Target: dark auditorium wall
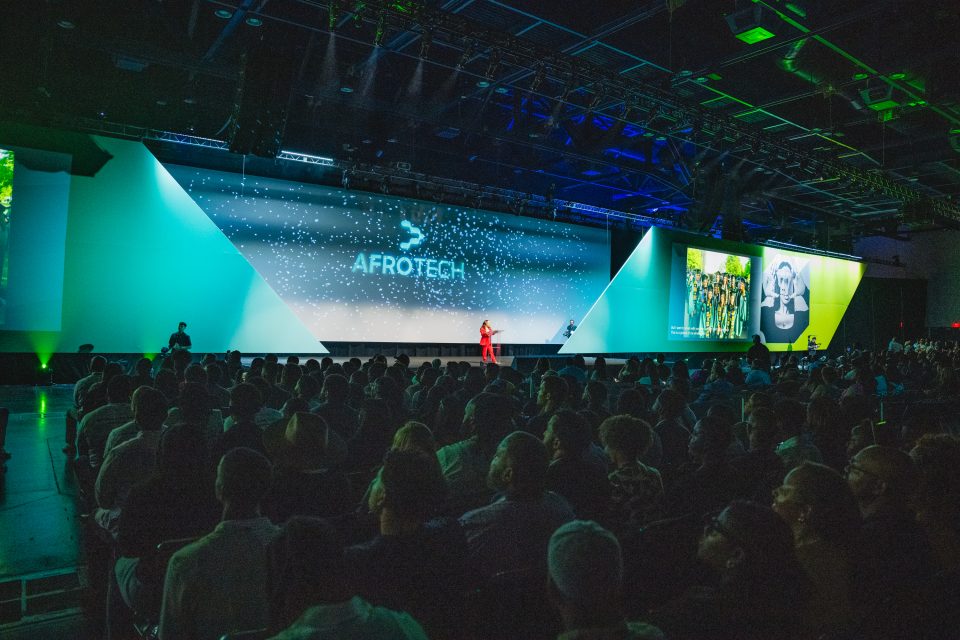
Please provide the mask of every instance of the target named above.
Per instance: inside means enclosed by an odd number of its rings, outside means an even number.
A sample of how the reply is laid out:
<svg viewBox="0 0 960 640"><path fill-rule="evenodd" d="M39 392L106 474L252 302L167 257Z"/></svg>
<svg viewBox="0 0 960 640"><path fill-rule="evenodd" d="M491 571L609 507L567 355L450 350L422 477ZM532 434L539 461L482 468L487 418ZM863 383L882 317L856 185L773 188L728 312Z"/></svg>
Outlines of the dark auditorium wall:
<svg viewBox="0 0 960 640"><path fill-rule="evenodd" d="M866 238L857 243L854 250L856 254L865 258L868 263L867 277L899 280L925 280L928 284L926 290L924 325L935 331L939 328L949 328L955 321L960 323L960 231L942 229L934 231L913 233L909 241L879 236ZM873 257L889 261L895 257L899 258L900 266L873 264L868 261Z"/></svg>
<svg viewBox="0 0 960 640"><path fill-rule="evenodd" d="M647 230L639 231L628 229L614 229L610 235L611 253L610 275L611 279L614 277L639 244Z"/></svg>
<svg viewBox="0 0 960 640"><path fill-rule="evenodd" d="M928 285L925 279L866 277L862 280L837 330L831 350L832 354L839 355L846 346L858 343L864 347L873 349L885 347L892 337L914 339L927 336L926 322Z"/></svg>

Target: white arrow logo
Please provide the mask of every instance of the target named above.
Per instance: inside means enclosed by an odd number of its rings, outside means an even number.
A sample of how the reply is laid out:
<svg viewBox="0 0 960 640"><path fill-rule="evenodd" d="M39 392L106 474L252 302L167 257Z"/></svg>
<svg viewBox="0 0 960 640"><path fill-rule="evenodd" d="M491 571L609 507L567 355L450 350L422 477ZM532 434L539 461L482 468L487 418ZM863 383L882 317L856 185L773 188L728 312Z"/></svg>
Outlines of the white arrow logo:
<svg viewBox="0 0 960 640"><path fill-rule="evenodd" d="M425 236L420 229L407 220L403 220L401 223L401 227L409 232L411 236L409 240L405 241L400 244L400 249L405 251L415 246L421 245L425 237Z"/></svg>

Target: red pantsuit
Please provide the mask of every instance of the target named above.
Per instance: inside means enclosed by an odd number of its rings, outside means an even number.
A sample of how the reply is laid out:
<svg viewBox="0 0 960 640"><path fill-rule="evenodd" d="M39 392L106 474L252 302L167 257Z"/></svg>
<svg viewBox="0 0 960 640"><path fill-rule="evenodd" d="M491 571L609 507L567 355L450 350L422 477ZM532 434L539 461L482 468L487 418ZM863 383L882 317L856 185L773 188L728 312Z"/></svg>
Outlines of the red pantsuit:
<svg viewBox="0 0 960 640"><path fill-rule="evenodd" d="M490 327L483 325L480 329L480 343L482 351L481 358L485 363L489 354L490 361L496 363L496 359L494 353L492 343L492 336L494 332Z"/></svg>

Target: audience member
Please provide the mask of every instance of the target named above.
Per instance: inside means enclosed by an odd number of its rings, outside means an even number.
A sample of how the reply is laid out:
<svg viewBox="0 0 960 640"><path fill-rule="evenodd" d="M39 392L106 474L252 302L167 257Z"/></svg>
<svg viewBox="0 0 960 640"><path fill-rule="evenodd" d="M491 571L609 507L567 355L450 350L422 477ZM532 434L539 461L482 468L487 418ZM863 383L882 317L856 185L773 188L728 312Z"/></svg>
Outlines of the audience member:
<svg viewBox="0 0 960 640"><path fill-rule="evenodd" d="M712 585L699 586L655 614L654 619L670 639L678 640L773 640L797 638L808 609L810 585L795 555L793 537L789 527L772 509L748 502L735 501L717 515L708 520L698 546L697 557L713 574Z"/></svg>
<svg viewBox="0 0 960 640"><path fill-rule="evenodd" d="M814 588L809 615L802 623L810 637L819 637L823 634L840 634L852 631L856 621L853 603L854 573L860 540L861 519L856 501L843 477L835 470L820 464L804 462L792 470L773 494L773 508L792 528L797 559L812 582Z"/></svg>
<svg viewBox="0 0 960 640"><path fill-rule="evenodd" d="M112 430L133 419L133 412L130 402L131 398L130 377L121 374L113 377L107 385L107 404L85 414L79 424L78 437L78 450L81 460L81 464L85 463L96 471L104 461L104 451L107 440Z"/></svg>
<svg viewBox="0 0 960 640"><path fill-rule="evenodd" d="M513 430L511 406L498 395L484 392L474 397L466 406L463 416L463 432L468 436L464 440L441 448L436 454L443 475L449 489L452 512L462 513L467 510L485 504L489 499L491 492L487 485L487 478L490 462L501 440Z"/></svg>
<svg viewBox="0 0 960 640"><path fill-rule="evenodd" d="M546 375L542 377L536 398L538 413L529 422L526 430L538 437L543 437L549 422L553 416L566 405L568 393L568 386L565 380L557 375Z"/></svg>
<svg viewBox="0 0 960 640"><path fill-rule="evenodd" d="M684 415L687 408L685 399L677 392L667 388L659 394L656 401L657 421L654 430L662 445L662 459L660 471L669 475L687 461L687 451L690 432L684 423Z"/></svg>
<svg viewBox="0 0 960 640"><path fill-rule="evenodd" d="M320 403L314 411L317 415L323 418L327 425L339 434L344 441L350 441L355 435L359 427L358 413L348 404L350 384L344 376L335 374L325 376L320 396Z"/></svg>
<svg viewBox="0 0 960 640"><path fill-rule="evenodd" d="M159 445L163 420L166 414L166 401L161 393L149 387L145 387L137 393L136 422L139 431L135 437L114 447L106 457L96 479L95 496L97 505L96 522L107 531L115 532L116 521L131 488L151 475L154 469L157 449Z"/></svg>
<svg viewBox="0 0 960 640"><path fill-rule="evenodd" d="M240 447L252 449L262 454L266 452L263 442L263 433L254 420L262 405L262 396L256 387L249 383L243 383L231 389L231 397L229 410L234 423L224 427L227 429L214 440L211 446L211 463L218 461L228 452L232 449Z"/></svg>
<svg viewBox="0 0 960 640"><path fill-rule="evenodd" d="M329 517L346 513L350 508L350 484L341 467L346 457L346 445L334 431L328 427L321 416L300 411L288 419L271 426L263 434L262 440L268 456L273 464L274 474L271 490L265 502L265 510L274 522L281 523L295 515Z"/></svg>
<svg viewBox="0 0 960 640"><path fill-rule="evenodd" d="M72 458L76 451L77 428L82 416L80 412L84 404L85 396L92 385L101 380L103 371L107 363L106 357L101 356L94 356L90 362L88 374L75 383L73 394L73 406L68 409L66 417L65 444L62 451Z"/></svg>
<svg viewBox="0 0 960 640"><path fill-rule="evenodd" d="M774 488L778 487L783 479L786 471L783 461L775 452L780 438L775 413L768 407L760 406L751 410L746 424L747 432L748 452L730 462L743 479L743 495L756 502L766 502Z"/></svg>
<svg viewBox="0 0 960 640"><path fill-rule="evenodd" d="M600 460L589 453L591 434L589 425L583 417L570 410L561 410L554 415L548 423L543 439L550 461L547 471L547 488L563 496L570 504L578 517L583 518L599 519L606 515L611 492L606 468Z"/></svg>
<svg viewBox="0 0 960 640"><path fill-rule="evenodd" d="M944 434L922 436L911 451L910 455L919 471L919 485L914 502L916 508L917 520L926 533L932 549L938 570L945 573L960 574L960 437Z"/></svg>
<svg viewBox="0 0 960 640"><path fill-rule="evenodd" d="M623 576L623 561L619 542L613 534L592 521L576 520L563 525L554 532L549 541L547 562L549 571L548 592L550 600L559 612L564 630L560 638L585 638L635 640L662 640L665 636L659 629L649 624L626 621L622 609L621 593Z"/></svg>
<svg viewBox="0 0 960 640"><path fill-rule="evenodd" d="M558 526L573 519L574 513L564 497L545 489L548 460L547 451L543 443L531 434L517 431L503 439L490 463L487 481L490 488L500 493L499 497L490 505L466 513L459 519L466 535L472 565L484 576L491 577L503 572L525 569L536 571L543 571L548 539Z"/></svg>
<svg viewBox="0 0 960 640"><path fill-rule="evenodd" d="M655 510L659 508L664 490L662 479L658 470L639 461L649 448L653 439L653 431L647 422L633 416L619 415L610 417L603 421L599 429L600 440L607 455L613 463L614 469L608 475L611 491L609 504L610 510L606 518L611 528L617 532L632 531L652 520Z"/></svg>
<svg viewBox="0 0 960 640"><path fill-rule="evenodd" d="M191 638L217 638L226 633L240 630L266 628L269 620L267 588L267 546L279 531L260 511L261 502L269 490L271 479L270 462L260 452L241 447L229 451L221 459L217 469L216 496L223 506L221 521L212 532L180 550L171 557L166 572L159 628L159 640L181 640Z"/></svg>
<svg viewBox="0 0 960 640"><path fill-rule="evenodd" d="M114 569L116 583L123 601L131 610L155 620L159 616L165 566L160 565L154 550L164 541L199 536L217 523L217 513L212 482L208 480L202 440L197 432L186 429L173 428L163 433L157 450L155 468L151 477L131 487L117 524L117 548L120 555Z"/></svg>
<svg viewBox="0 0 960 640"><path fill-rule="evenodd" d="M680 469L676 481L667 492L663 501L665 514L672 516L694 515L699 516L718 509L737 497L741 497L744 493L742 476L729 463L727 453L732 437L731 426L719 417L707 415L696 423L689 439L688 448L691 462Z"/></svg>
<svg viewBox="0 0 960 640"><path fill-rule="evenodd" d="M379 520L379 534L371 541L347 549L347 558L356 575L359 594L372 604L407 613L423 625L430 638L458 638L462 636L462 599L467 589L466 544L463 531L457 522L436 519L445 492L444 481L433 458L418 451L392 451L386 455L378 489L373 490L372 508Z"/></svg>
<svg viewBox="0 0 960 640"><path fill-rule="evenodd" d="M283 629L272 640L427 640L423 628L410 615L370 604L359 595L354 574L346 561L345 548L335 529L322 520L297 516L290 519L270 545L271 565L274 569L272 577L271 602L273 607L270 629Z"/></svg>
<svg viewBox="0 0 960 640"><path fill-rule="evenodd" d="M911 504L919 483L919 475L916 467L908 454L896 448L874 445L865 448L853 456L845 470L848 484L858 503L863 520L863 530L861 550L864 562L857 580L860 584L858 604L864 608L861 628L867 637L877 637L886 633L893 637L906 637L920 628L924 617L923 590L934 571L929 542L914 513Z"/></svg>
<svg viewBox="0 0 960 640"><path fill-rule="evenodd" d="M785 468L789 470L806 461L822 463L823 459L821 452L813 443L811 438L804 430L806 419L806 413L802 404L798 400L787 399L777 402L774 406L778 427L783 440L778 446L776 452L784 462Z"/></svg>

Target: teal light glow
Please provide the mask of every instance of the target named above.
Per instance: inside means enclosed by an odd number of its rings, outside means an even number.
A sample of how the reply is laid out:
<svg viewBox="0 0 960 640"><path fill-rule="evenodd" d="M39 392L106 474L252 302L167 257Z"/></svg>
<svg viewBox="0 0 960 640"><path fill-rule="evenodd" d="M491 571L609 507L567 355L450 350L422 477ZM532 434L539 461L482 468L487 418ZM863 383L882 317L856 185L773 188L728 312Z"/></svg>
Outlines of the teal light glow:
<svg viewBox="0 0 960 640"><path fill-rule="evenodd" d="M89 140L112 157L93 177L72 176L63 193L65 219L61 264L47 255L40 266L55 265L63 281L62 312L57 308L58 331L26 331L0 336L0 351L36 353L40 365L49 364L52 353L76 352L78 345L92 343L100 353L155 353L163 346L181 318L188 322L195 349L214 352L236 349L247 352L326 353L326 349L273 290L143 144L91 135ZM52 132L25 126L12 130L0 125L0 142L8 134L28 135L33 128L39 140ZM90 304L109 289L113 305ZM49 282L54 277L42 272Z"/></svg>

